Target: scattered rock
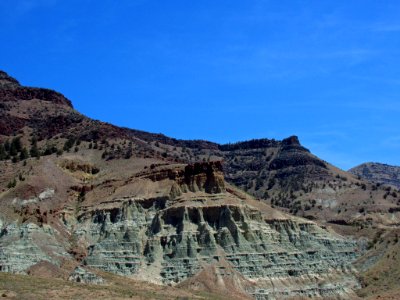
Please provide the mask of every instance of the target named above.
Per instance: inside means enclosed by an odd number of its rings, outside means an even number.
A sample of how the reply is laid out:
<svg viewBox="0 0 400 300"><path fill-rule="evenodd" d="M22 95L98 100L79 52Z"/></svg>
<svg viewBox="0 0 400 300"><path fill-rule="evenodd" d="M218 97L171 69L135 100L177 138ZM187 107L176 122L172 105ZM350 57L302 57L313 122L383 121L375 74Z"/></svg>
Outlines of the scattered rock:
<svg viewBox="0 0 400 300"><path fill-rule="evenodd" d="M2 298L9 298L14 299L18 296L17 295L15 292L11 291L0 291L0 294Z"/></svg>
<svg viewBox="0 0 400 300"><path fill-rule="evenodd" d="M79 266L75 268L75 269L70 275L68 279L69 281L78 282L76 283L96 284L104 284L105 280L101 277Z"/></svg>

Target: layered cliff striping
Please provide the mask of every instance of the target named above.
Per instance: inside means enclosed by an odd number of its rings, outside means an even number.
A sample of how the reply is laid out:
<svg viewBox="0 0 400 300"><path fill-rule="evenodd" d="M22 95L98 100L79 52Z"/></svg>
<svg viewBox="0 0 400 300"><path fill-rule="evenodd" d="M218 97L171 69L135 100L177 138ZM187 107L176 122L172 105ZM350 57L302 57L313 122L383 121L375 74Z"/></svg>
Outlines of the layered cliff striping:
<svg viewBox="0 0 400 300"><path fill-rule="evenodd" d="M350 262L357 257L357 245L353 242L327 232L311 222L286 216L257 201L249 199L243 200L232 194L225 191L223 181L214 180L222 175L216 171L207 173L216 166L212 164L200 164L177 171L170 171L175 175L162 176L156 172L157 178L169 183L171 193L148 199L138 195L99 204L89 207L83 207L74 230L77 239L88 244L88 255L83 262L88 266L98 268L119 274L130 275L164 284L175 284L195 275L208 265L220 266L219 271L224 269L220 262L227 262L233 269L244 277L246 282L244 290L258 299L269 299L273 297L313 296L348 296L357 285ZM323 284L324 280L328 280L331 284ZM151 175L148 180L156 180Z"/></svg>
<svg viewBox="0 0 400 300"><path fill-rule="evenodd" d="M315 220L322 223L339 224L346 224L343 233L357 234L357 226L368 227L372 223L392 226L400 222L400 193L386 190L382 187L357 178L331 165L315 156L301 144L295 135L280 141L272 139L259 139L223 145L201 140L179 140L158 134L118 127L86 117L73 109L71 103L63 96L50 90L25 87L4 72L0 72L0 159L17 161L26 158L29 153L22 151L24 147L31 150L31 156L49 155L73 150L80 156L97 166L99 158L105 169L125 164L132 167L142 164L145 159L147 166L164 164L169 165L178 163L185 164L200 161L209 161L222 160L227 182L235 185L252 195L286 212ZM11 142L15 139L20 140L22 148L16 153L10 150L5 151L7 140ZM8 177L4 187L13 182L13 177ZM37 140L36 150L31 145L33 139Z"/></svg>
<svg viewBox="0 0 400 300"><path fill-rule="evenodd" d="M358 285L351 263L358 255L356 243L333 234L319 227L315 223L283 214L224 183L222 168L219 161L189 165L163 166L139 173L126 182L124 187L131 191L130 195L109 200L82 200L74 213L67 209L59 215L65 229L56 230L47 224L37 225L31 223L3 225L1 237L0 268L8 272L23 272L41 261L46 261L59 266L61 259L73 259L71 249L77 245L85 249L81 262L84 266L162 284L173 285L184 282L212 265L223 285L233 278L239 283L236 287L239 292L258 299L268 299L303 296L318 297L348 297ZM93 278L79 269L70 276L71 280L89 280ZM58 230L70 233L69 244L63 244L57 234Z"/></svg>
<svg viewBox="0 0 400 300"><path fill-rule="evenodd" d="M29 223L19 224L17 221L7 224L3 222L0 233L0 271L14 273L26 273L30 267L44 261L60 266L63 260L71 258L66 249L64 244L59 239L57 231L47 224L40 226L34 223ZM0 219L0 224L2 223Z"/></svg>
<svg viewBox="0 0 400 300"><path fill-rule="evenodd" d="M373 212L380 218L385 209L390 212L390 224L398 222L392 193L383 204L375 201L383 192L333 167L314 156L294 136L280 141L264 139L226 145L220 145L205 141L183 141L156 134L121 128L85 117L73 109L69 100L54 91L24 87L5 73L0 72L0 148L4 147L0 162L0 209L0 269L7 272L36 274L47 268L48 273L76 281L97 281L90 273L95 268L158 283L208 290L212 288L259 299L311 297L349 298L358 286L351 263L359 254L355 242L332 233L307 220L288 215L272 208L266 202L306 217L343 223L370 217L360 211L361 200L366 201L365 212L380 207ZM265 202L257 200L234 187L232 183ZM16 153L5 146L19 143Z"/></svg>

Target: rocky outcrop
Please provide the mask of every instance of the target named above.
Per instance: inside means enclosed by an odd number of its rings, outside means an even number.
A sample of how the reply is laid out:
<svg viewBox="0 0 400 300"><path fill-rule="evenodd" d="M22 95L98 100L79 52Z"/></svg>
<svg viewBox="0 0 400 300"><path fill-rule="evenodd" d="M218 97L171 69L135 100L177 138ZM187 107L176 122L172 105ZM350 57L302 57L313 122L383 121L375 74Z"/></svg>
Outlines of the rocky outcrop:
<svg viewBox="0 0 400 300"><path fill-rule="evenodd" d="M64 247L56 237L57 234L51 226L47 225L39 226L33 223L29 223L19 224L15 222L10 224L2 224L0 234L0 271L14 273L25 273L29 268L42 261L46 261L56 265L60 265L62 258L66 258L70 257Z"/></svg>
<svg viewBox="0 0 400 300"><path fill-rule="evenodd" d="M0 99L5 102L11 101L27 100L31 100L36 99L51 102L57 104L65 105L72 108L72 102L66 98L61 94L52 90L40 88L21 87L17 87L12 89L4 88L0 89Z"/></svg>
<svg viewBox="0 0 400 300"><path fill-rule="evenodd" d="M69 281L78 282L76 283L96 284L104 284L105 280L101 277L89 271L84 268L77 266L74 270L70 275L68 279Z"/></svg>
<svg viewBox="0 0 400 300"><path fill-rule="evenodd" d="M170 180L174 183L171 189L172 196L174 197L186 192L197 192L199 191L211 194L221 193L225 191L225 185L222 164L219 160L214 162L202 163L196 163L187 165L183 168L179 167L175 168L165 167L167 168L156 169L150 172L144 172L136 176L138 178L145 178L154 181Z"/></svg>
<svg viewBox="0 0 400 300"><path fill-rule="evenodd" d="M216 189L216 181L207 188L205 183L218 176L221 171L219 163L206 163L168 171L155 170L154 177L147 175L146 179L168 181L171 186L188 187L177 194L156 198L126 197L84 208L72 228L76 241L87 246L87 255L82 262L86 266L126 276L132 276L162 284L175 285L201 272L206 266L214 265L223 279L233 275L225 271L227 263L242 279L243 283L242 292L252 296L257 299L277 299L303 296L318 297L348 297L358 285L350 263L358 257L357 246L355 242L330 233L311 222L275 213L273 209L259 202L247 203L228 192ZM192 182L196 182L195 188L190 188ZM269 211L272 215L265 215L264 210Z"/></svg>
<svg viewBox="0 0 400 300"><path fill-rule="evenodd" d="M298 191L312 182L323 181L332 177L327 164L310 153L310 151L301 145L297 136L291 136L281 141L262 139L220 146L221 151L220 154L224 159L224 168L227 181L245 190L256 197L270 201L279 194L288 193L287 200L291 200L289 196ZM293 205L292 200L287 206Z"/></svg>
<svg viewBox="0 0 400 300"><path fill-rule="evenodd" d="M55 229L47 224L36 225L32 223L2 225L0 240L0 268L4 272L22 273L36 264L45 261L57 266L61 259L73 259L70 249L82 248L80 259L84 268L99 269L121 275L134 277L161 284L174 285L191 278L209 266L214 266L214 270L222 281L229 280L230 276L235 276L240 291L257 299L278 299L304 296L317 297L348 297L358 285L351 263L358 255L356 243L333 234L319 227L315 223L285 215L258 201L237 191L232 187L227 188L223 179L222 166L218 161L184 166L163 166L138 175L125 184L139 187L148 186L152 189L161 189L150 194L147 190L131 188L136 194L106 201L83 202L74 215L69 210L69 218L59 214L64 228ZM79 269L70 276L71 280L96 283L98 279L85 271ZM60 230L67 233L69 244L63 244L58 236ZM48 191L32 201L36 201L55 191ZM13 205L26 205L18 202Z"/></svg>
<svg viewBox="0 0 400 300"><path fill-rule="evenodd" d="M89 242L89 252L84 262L88 266L123 275L133 275L154 280L159 283L170 284L178 283L196 274L207 264L217 264L225 259L238 272L250 281L257 282L256 287L245 292L252 294L256 299L271 299L271 297L316 296L332 295L337 296L349 294L357 285L350 262L357 257L356 243L331 235L313 223L304 221L265 219L259 211L251 207L239 205L191 206L173 206L160 210L155 206L144 208L139 201L123 200L120 208L104 209L96 209L82 216L75 234L83 241ZM327 280L330 276L336 280L334 284L322 285L323 279Z"/></svg>
<svg viewBox="0 0 400 300"><path fill-rule="evenodd" d="M277 156L270 162L269 169L272 170L276 170L280 171L283 169L290 168L313 166L319 167L326 170L326 165L321 161L309 155L307 151L303 147L299 146L295 146L289 145L291 146L286 146L281 150L279 151Z"/></svg>
<svg viewBox="0 0 400 300"><path fill-rule="evenodd" d="M24 100L30 100L35 99L52 102L56 104L60 104L68 106L72 108L72 104L70 100L66 99L63 95L55 91L49 89L25 87L21 86L17 80L13 78L3 71L0 71L0 96L1 102L17 101Z"/></svg>

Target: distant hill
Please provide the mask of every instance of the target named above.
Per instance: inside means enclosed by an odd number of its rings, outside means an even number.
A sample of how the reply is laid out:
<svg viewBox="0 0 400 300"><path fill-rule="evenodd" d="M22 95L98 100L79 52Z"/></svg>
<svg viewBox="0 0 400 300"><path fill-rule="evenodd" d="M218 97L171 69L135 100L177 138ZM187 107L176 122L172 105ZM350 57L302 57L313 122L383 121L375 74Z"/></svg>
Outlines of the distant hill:
<svg viewBox="0 0 400 300"><path fill-rule="evenodd" d="M349 172L363 179L382 184L389 185L393 186L400 189L400 166L395 166L379 163L370 162L368 163L364 163L349 170Z"/></svg>

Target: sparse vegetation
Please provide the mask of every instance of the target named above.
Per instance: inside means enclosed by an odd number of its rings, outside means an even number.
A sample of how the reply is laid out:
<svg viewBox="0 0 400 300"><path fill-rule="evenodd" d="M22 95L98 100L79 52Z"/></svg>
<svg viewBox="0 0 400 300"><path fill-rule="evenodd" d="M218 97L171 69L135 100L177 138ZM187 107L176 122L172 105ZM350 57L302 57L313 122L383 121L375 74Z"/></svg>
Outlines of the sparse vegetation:
<svg viewBox="0 0 400 300"><path fill-rule="evenodd" d="M7 188L10 189L16 187L16 183L17 184L15 177L14 179L10 181L7 185Z"/></svg>

